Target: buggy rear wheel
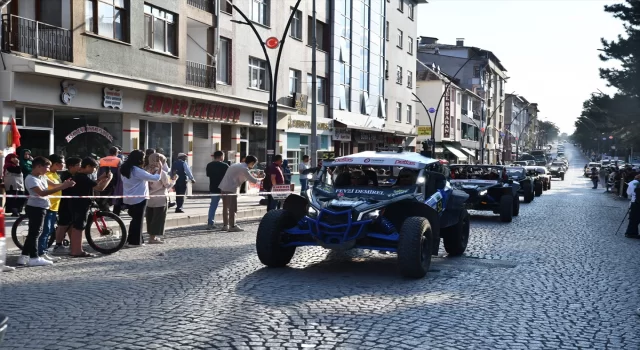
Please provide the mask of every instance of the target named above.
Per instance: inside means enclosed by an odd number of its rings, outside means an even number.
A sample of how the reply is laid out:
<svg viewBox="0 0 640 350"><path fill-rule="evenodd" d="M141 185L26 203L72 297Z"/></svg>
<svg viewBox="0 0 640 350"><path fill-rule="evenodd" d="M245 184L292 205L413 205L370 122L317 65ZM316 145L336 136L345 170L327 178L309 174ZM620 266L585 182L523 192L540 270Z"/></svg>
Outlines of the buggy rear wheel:
<svg viewBox="0 0 640 350"><path fill-rule="evenodd" d="M503 195L500 199L500 220L503 222L511 222L513 217L513 196L511 195Z"/></svg>
<svg viewBox="0 0 640 350"><path fill-rule="evenodd" d="M397 252L400 272L404 277L415 278L421 278L425 276L429 269L431 261L433 232L429 220L423 217L407 217L404 221L400 230L400 235Z"/></svg>
<svg viewBox="0 0 640 350"><path fill-rule="evenodd" d="M282 247L283 230L291 226L292 219L286 210L273 210L268 212L261 220L257 231L256 244L256 249L259 260L265 265L269 267L285 267L290 261L295 253L296 247Z"/></svg>
<svg viewBox="0 0 640 350"><path fill-rule="evenodd" d="M543 191L543 187L541 182L539 182L535 184L535 196L538 197L542 195Z"/></svg>
<svg viewBox="0 0 640 350"><path fill-rule="evenodd" d="M467 211L468 210L463 209L460 214L457 225L441 229L441 234L446 252L451 256L459 256L463 254L467 248L470 230L470 216Z"/></svg>

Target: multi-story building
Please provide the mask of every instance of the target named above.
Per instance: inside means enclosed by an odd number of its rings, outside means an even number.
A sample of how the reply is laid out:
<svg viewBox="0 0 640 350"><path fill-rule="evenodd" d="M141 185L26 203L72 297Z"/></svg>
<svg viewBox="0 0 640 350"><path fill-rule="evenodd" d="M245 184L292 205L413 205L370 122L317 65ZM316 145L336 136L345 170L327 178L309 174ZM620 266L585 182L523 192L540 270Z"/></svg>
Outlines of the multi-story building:
<svg viewBox="0 0 640 350"><path fill-rule="evenodd" d="M461 125L462 123L461 134L461 150L470 155L469 162L477 163L480 159L479 155L481 151L480 144L481 129L480 124L481 124L483 99L478 95L467 89L465 89L462 94Z"/></svg>
<svg viewBox="0 0 640 350"><path fill-rule="evenodd" d="M432 136L435 140L435 158L448 160L455 163L467 163L470 157L476 157L475 152L467 149L463 150L461 143L463 138L462 123L464 116L462 110L469 107L462 104L469 99L464 99L465 93L452 79L442 72L434 65L426 65L419 72L417 78L417 95L427 108L426 112L421 105L416 114L419 130L426 130L418 135L418 144L431 140Z"/></svg>
<svg viewBox="0 0 640 350"><path fill-rule="evenodd" d="M126 153L132 149L159 148L170 158L181 152L187 153L197 179L203 179L212 151L223 149L233 163L250 153L263 161L267 158L266 139L267 103L271 86L268 63L256 36L246 21L252 23L263 40L272 37L281 38L288 19L296 0L249 0L245 1L201 0L172 1L164 0L133 1L129 0L21 0L12 2L3 10L2 47L5 70L0 72L0 108L5 126L0 141L6 144L8 125L14 117L22 134L22 147L31 149L36 156L57 153L69 155L104 154L110 145L120 145ZM317 41L317 145L319 150L336 150L346 153L390 143L408 144L415 133L412 121L414 110L411 93L416 78L403 78L403 85L391 84L385 79L384 53L391 48L384 36L387 27L402 28L407 36L402 50L393 46L397 65L413 66L413 40L416 30L415 5L425 0L397 0L317 1L315 30ZM277 152L285 155L295 173L302 155L310 153L311 123L311 45L314 31L312 1L302 1L286 34L276 83L278 107ZM402 123L386 122L385 93L403 105ZM277 50L267 50L274 71ZM207 191L206 181L198 181L194 188Z"/></svg>
<svg viewBox="0 0 640 350"><path fill-rule="evenodd" d="M471 91L480 97L482 101L481 138L481 150L480 159L486 163L494 164L501 161L502 140L504 136L504 102L506 77L506 69L494 53L490 51L470 46L465 46L464 39L457 39L456 45L442 44L438 43L438 39L431 37L421 37L418 49L418 58L420 62L432 62L439 66L442 70L456 79L460 79L460 86Z"/></svg>
<svg viewBox="0 0 640 350"><path fill-rule="evenodd" d="M529 120L529 115L528 108L530 104L527 99L522 96L511 94L506 94L505 111L505 131L503 159L507 162L515 161L516 155L522 152L523 145L520 141L524 135L525 131L525 126Z"/></svg>

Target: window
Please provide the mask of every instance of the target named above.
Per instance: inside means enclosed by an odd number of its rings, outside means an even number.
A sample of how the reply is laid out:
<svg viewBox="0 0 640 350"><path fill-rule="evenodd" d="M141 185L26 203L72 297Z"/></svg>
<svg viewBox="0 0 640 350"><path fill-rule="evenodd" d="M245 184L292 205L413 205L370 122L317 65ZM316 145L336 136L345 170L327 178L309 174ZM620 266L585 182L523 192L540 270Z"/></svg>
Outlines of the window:
<svg viewBox="0 0 640 350"><path fill-rule="evenodd" d="M301 91L301 71L292 69L290 69L289 74L289 92L290 96L295 96L296 93L300 93Z"/></svg>
<svg viewBox="0 0 640 350"><path fill-rule="evenodd" d="M400 12L404 12L404 0L398 0L398 9Z"/></svg>
<svg viewBox="0 0 640 350"><path fill-rule="evenodd" d="M398 39L397 46L400 48L404 47L403 46L403 33L399 28L398 30Z"/></svg>
<svg viewBox="0 0 640 350"><path fill-rule="evenodd" d="M296 10L296 11L293 17L290 27L290 36L297 39L302 39L302 13L300 10Z"/></svg>
<svg viewBox="0 0 640 350"><path fill-rule="evenodd" d="M318 104L327 104L326 95L326 90L327 86L326 79L322 77L317 76L316 84L317 92L317 96L316 96ZM310 104L312 100L312 75L307 73L307 92L309 99Z"/></svg>
<svg viewBox="0 0 640 350"><path fill-rule="evenodd" d="M408 53L412 55L413 55L413 44L414 46L413 38L409 37L408 38Z"/></svg>
<svg viewBox="0 0 640 350"><path fill-rule="evenodd" d="M412 73L411 71L407 71L407 86L408 88L412 88L412 79L413 81Z"/></svg>
<svg viewBox="0 0 640 350"><path fill-rule="evenodd" d="M177 25L177 16L174 14L153 6L146 4L144 5L145 19L145 43L147 47L156 51L164 52L177 55L176 35Z"/></svg>
<svg viewBox="0 0 640 350"><path fill-rule="evenodd" d="M408 18L412 20L414 19L414 5L410 3L408 5Z"/></svg>
<svg viewBox="0 0 640 350"><path fill-rule="evenodd" d="M385 104L384 108L385 114L385 118L383 119L387 120L388 118L388 99L386 99L384 100Z"/></svg>
<svg viewBox="0 0 640 350"><path fill-rule="evenodd" d="M249 57L249 87L264 90L268 90L269 88L266 71L266 62L263 60L251 57Z"/></svg>
<svg viewBox="0 0 640 350"><path fill-rule="evenodd" d="M385 28L385 38L388 42L390 38L389 21L386 21Z"/></svg>
<svg viewBox="0 0 640 350"><path fill-rule="evenodd" d="M475 65L474 68L473 73L473 77L476 78L480 78L480 67L479 65Z"/></svg>
<svg viewBox="0 0 640 350"><path fill-rule="evenodd" d="M385 60L385 67L384 65L385 73L385 79L388 80L389 78L389 61L387 60Z"/></svg>
<svg viewBox="0 0 640 350"><path fill-rule="evenodd" d="M220 11L223 12L230 14L233 12L233 8L231 4L234 1L230 0L220 0L219 3L220 7Z"/></svg>
<svg viewBox="0 0 640 350"><path fill-rule="evenodd" d="M128 8L127 0L86 0L85 5L85 12L86 16L85 21L87 31L109 38L121 41L128 42L128 16L127 12Z"/></svg>
<svg viewBox="0 0 640 350"><path fill-rule="evenodd" d="M270 10L269 6L270 4L270 0L252 0L251 20L257 23L267 26L270 24L269 17Z"/></svg>
<svg viewBox="0 0 640 350"><path fill-rule="evenodd" d="M325 29L326 31L325 25L323 22L316 20L316 39L317 49L327 52L329 51L329 41L325 37ZM313 45L313 20L310 15L308 18L308 36L307 41L308 45Z"/></svg>
<svg viewBox="0 0 640 350"><path fill-rule="evenodd" d="M402 84L403 76L402 67L398 66L397 66L397 72L396 83L398 84Z"/></svg>
<svg viewBox="0 0 640 350"><path fill-rule="evenodd" d="M396 122L401 122L402 120L402 105L400 102L396 102Z"/></svg>
<svg viewBox="0 0 640 350"><path fill-rule="evenodd" d="M412 122L412 107L411 105L407 105L406 108L406 114L407 124L411 124Z"/></svg>
<svg viewBox="0 0 640 350"><path fill-rule="evenodd" d="M220 45L218 54L217 71L217 81L227 84L231 84L231 73L230 75L232 62L231 59L231 40L220 36Z"/></svg>

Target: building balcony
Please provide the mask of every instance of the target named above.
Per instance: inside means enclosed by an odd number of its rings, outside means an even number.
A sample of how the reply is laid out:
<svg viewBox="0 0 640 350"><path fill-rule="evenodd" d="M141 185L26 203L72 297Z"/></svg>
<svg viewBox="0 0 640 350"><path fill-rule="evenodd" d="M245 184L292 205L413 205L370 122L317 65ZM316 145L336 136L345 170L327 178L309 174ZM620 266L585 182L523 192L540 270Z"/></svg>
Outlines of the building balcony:
<svg viewBox="0 0 640 350"><path fill-rule="evenodd" d="M190 61L186 61L186 84L199 87L215 89L216 85L216 72L215 67L208 65L194 62Z"/></svg>
<svg viewBox="0 0 640 350"><path fill-rule="evenodd" d="M212 0L187 0L188 5L202 10L210 13L214 13L214 5Z"/></svg>
<svg viewBox="0 0 640 350"><path fill-rule="evenodd" d="M2 41L1 45L2 51L9 52L19 52L35 56L40 57L63 61L72 62L73 58L72 34L70 30L54 26L41 22L13 15L4 14L2 17Z"/></svg>
<svg viewBox="0 0 640 350"><path fill-rule="evenodd" d="M480 149L480 146L479 141L475 140L466 139L462 139L460 142L462 147L469 149Z"/></svg>

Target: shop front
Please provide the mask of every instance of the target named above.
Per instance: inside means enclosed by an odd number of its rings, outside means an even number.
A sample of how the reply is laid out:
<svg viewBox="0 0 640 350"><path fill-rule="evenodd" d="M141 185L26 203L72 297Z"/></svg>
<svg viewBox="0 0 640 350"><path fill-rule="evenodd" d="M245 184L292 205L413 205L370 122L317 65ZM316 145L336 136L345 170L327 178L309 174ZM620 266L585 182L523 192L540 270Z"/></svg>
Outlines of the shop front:
<svg viewBox="0 0 640 350"><path fill-rule="evenodd" d="M280 146L278 150L288 162L290 168L292 173L292 183L299 184L299 166L304 155L308 155L313 158L318 159L318 154L312 155L310 150L311 142L311 122L310 117L302 115L289 115L279 122L278 129L286 131L279 137L284 139L279 140ZM332 131L331 130L332 120L327 118L319 118L316 124L317 146L317 152L321 152L332 151L331 142Z"/></svg>
<svg viewBox="0 0 640 350"><path fill-rule="evenodd" d="M41 75L15 73L13 85L0 84L0 96L11 96L16 98L0 103L4 128L0 136L4 155L16 151L7 146L12 119L14 119L21 134L21 148L30 149L34 156L56 154L85 157L94 154L99 157L107 155L109 148L115 145L121 147L125 155L134 149L154 148L164 153L171 162L179 152L187 154L197 181L194 190L207 192L206 166L211 160L211 153L216 150L223 150L231 162L239 162L242 156L253 154L263 161L266 159L266 125L256 117L266 112L266 106L243 101L231 105L229 97L221 97L225 102L205 100L201 93L174 88L154 87L154 92L109 86L83 81L74 81Z"/></svg>

